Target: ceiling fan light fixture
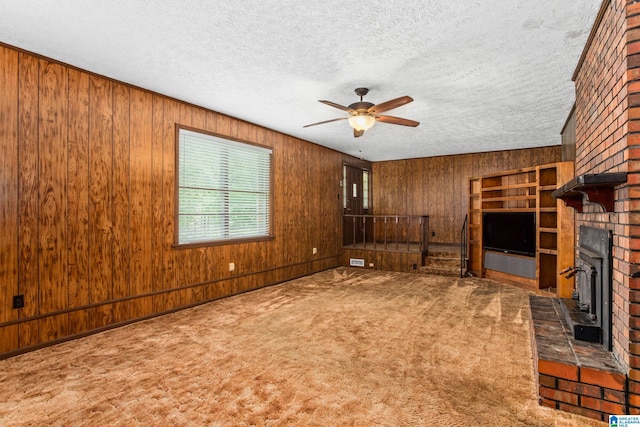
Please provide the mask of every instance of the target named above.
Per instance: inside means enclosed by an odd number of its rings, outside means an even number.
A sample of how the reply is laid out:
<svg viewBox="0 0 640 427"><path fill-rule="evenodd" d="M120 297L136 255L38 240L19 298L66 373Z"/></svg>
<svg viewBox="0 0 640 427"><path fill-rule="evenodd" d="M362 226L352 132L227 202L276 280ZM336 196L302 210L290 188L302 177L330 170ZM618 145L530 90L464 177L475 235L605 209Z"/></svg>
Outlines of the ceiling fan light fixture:
<svg viewBox="0 0 640 427"><path fill-rule="evenodd" d="M376 120L374 116L367 114L362 115L351 115L348 120L350 126L354 129L361 131L365 131L369 129L375 125Z"/></svg>
<svg viewBox="0 0 640 427"><path fill-rule="evenodd" d="M334 119L327 120L303 126L307 127L343 120L348 120L349 125L354 129L354 137L359 137L363 135L365 131L369 129L375 125L376 121L380 121L385 123L399 125L415 127L421 123L412 120L391 116L381 115L379 114L414 101L410 96L402 96L379 104L363 101L362 97L368 93L368 88L358 88L354 91L360 98L360 102L354 102L348 106L344 106L327 100L318 100L322 103L340 110L348 112L349 115Z"/></svg>

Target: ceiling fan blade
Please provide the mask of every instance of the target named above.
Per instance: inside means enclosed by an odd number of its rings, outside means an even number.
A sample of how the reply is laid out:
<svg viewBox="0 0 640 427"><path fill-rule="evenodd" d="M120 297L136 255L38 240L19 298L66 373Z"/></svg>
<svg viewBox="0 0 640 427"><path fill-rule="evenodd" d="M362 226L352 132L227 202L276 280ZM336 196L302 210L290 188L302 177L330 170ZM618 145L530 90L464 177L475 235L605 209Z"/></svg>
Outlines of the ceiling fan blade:
<svg viewBox="0 0 640 427"><path fill-rule="evenodd" d="M336 121L349 119L346 117L342 117L344 118L340 118L328 120L311 124L310 124L303 126L304 128L317 125L323 124Z"/></svg>
<svg viewBox="0 0 640 427"><path fill-rule="evenodd" d="M376 115L377 122L378 121L393 124L413 127L417 127L420 123L416 121L411 120L397 117L383 115L379 116Z"/></svg>
<svg viewBox="0 0 640 427"><path fill-rule="evenodd" d="M396 98L373 106L368 109L368 112L375 114L381 113L401 106L409 103L414 100L409 96L404 96L402 97Z"/></svg>
<svg viewBox="0 0 640 427"><path fill-rule="evenodd" d="M354 138L355 138L359 137L363 135L365 131L364 130L360 130L354 129Z"/></svg>
<svg viewBox="0 0 640 427"><path fill-rule="evenodd" d="M334 103L330 101L324 100L319 100L319 102L320 102L338 109L349 112L355 111L353 109Z"/></svg>

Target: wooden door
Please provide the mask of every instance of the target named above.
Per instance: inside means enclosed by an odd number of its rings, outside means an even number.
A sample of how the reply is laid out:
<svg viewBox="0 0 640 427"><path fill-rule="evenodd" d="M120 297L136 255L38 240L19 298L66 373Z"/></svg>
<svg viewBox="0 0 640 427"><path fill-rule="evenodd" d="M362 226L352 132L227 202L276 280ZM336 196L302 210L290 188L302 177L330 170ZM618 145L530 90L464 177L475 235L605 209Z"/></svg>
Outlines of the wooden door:
<svg viewBox="0 0 640 427"><path fill-rule="evenodd" d="M344 203L343 205L344 215L363 215L369 213L369 193L368 189L369 177L369 171L350 165L344 165L343 190ZM358 219L351 217L344 217L343 232L343 245L349 245L359 242L363 242L364 236L364 227L362 223L362 218Z"/></svg>

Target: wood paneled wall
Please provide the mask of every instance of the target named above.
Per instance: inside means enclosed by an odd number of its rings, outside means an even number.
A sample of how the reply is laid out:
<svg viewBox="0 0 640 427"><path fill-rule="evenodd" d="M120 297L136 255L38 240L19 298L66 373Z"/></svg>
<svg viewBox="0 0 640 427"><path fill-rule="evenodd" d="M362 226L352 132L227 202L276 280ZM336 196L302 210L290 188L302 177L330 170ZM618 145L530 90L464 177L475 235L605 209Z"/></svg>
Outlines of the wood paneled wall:
<svg viewBox="0 0 640 427"><path fill-rule="evenodd" d="M428 215L431 231L436 236L430 237L430 241L446 243L459 242L461 229L468 210L468 178L509 170L557 162L561 160L561 146L550 147L434 157L383 162L375 162L372 169L373 181L373 208L375 214Z"/></svg>
<svg viewBox="0 0 640 427"><path fill-rule="evenodd" d="M124 84L0 44L0 284L0 357L24 350L224 296L294 278L341 264L341 187L343 162L360 163L349 156L208 110ZM175 124L186 125L272 147L274 159L274 239L270 241L186 249L174 249L175 157ZM13 309L13 296L24 295L25 308ZM235 272L228 272L228 263L235 262Z"/></svg>

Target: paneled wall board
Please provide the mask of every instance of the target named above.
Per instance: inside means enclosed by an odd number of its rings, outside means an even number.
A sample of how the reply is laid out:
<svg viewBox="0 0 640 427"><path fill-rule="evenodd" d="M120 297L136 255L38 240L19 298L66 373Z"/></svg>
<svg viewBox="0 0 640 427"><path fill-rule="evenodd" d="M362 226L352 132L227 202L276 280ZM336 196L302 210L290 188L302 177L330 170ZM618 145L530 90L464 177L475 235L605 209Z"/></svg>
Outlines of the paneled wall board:
<svg viewBox="0 0 640 427"><path fill-rule="evenodd" d="M0 98L0 195L1 199L0 212L0 276L2 280L0 287L0 322L15 320L19 314L12 309L12 296L18 292L18 229L19 219L17 215L19 202L18 195L19 186L18 179L18 160L19 152L16 142L18 134L18 94L19 82L18 77L19 69L17 52L0 47L0 87L2 91ZM0 351L6 351L18 345L18 328L12 327L0 332Z"/></svg>
<svg viewBox="0 0 640 427"><path fill-rule="evenodd" d="M38 190L39 202L38 228L39 240L39 306L41 312L53 312L65 310L68 306L67 275L67 252L66 248L67 230L66 226L67 176L67 111L68 83L67 68L60 65L40 60L39 75L39 110L38 131L39 149L38 164L39 186ZM40 341L47 341L67 335L67 316L44 318L40 325Z"/></svg>
<svg viewBox="0 0 640 427"><path fill-rule="evenodd" d="M20 106L18 129L18 139L11 143L17 145L17 140L21 141L17 165L21 165L18 171L18 215L19 219L18 230L18 286L14 293L24 295L24 308L17 310L17 315L21 318L39 315L39 260L38 256L39 240L39 225L40 201L38 196L40 187L38 170L39 166L39 100L39 92L40 60L28 55L18 54L19 73L18 78L20 82L18 102ZM40 342L39 321L23 323L19 331L19 346L27 346ZM70 220L68 232L73 232L75 223ZM74 273L72 260L70 260L69 276ZM75 191L71 181L67 192ZM68 203L67 210L73 208L72 204ZM68 149L73 148L70 142ZM74 256L71 252L68 256Z"/></svg>
<svg viewBox="0 0 640 427"><path fill-rule="evenodd" d="M558 162L561 156L561 146L552 147L457 155L373 163L373 205L375 214L424 215L429 216L432 242L450 243L459 241L461 228L468 210L466 194L468 194L468 181L470 177L496 173L501 171Z"/></svg>
<svg viewBox="0 0 640 427"><path fill-rule="evenodd" d="M0 45L0 221L0 356L153 315L337 266L341 264L341 183L343 162L360 162L346 155L208 110L68 66L58 62ZM274 239L269 241L184 249L174 247L175 206L176 130L178 123L272 147L274 155ZM24 295L25 308L13 309L13 295ZM235 272L227 271L230 261L236 264Z"/></svg>

